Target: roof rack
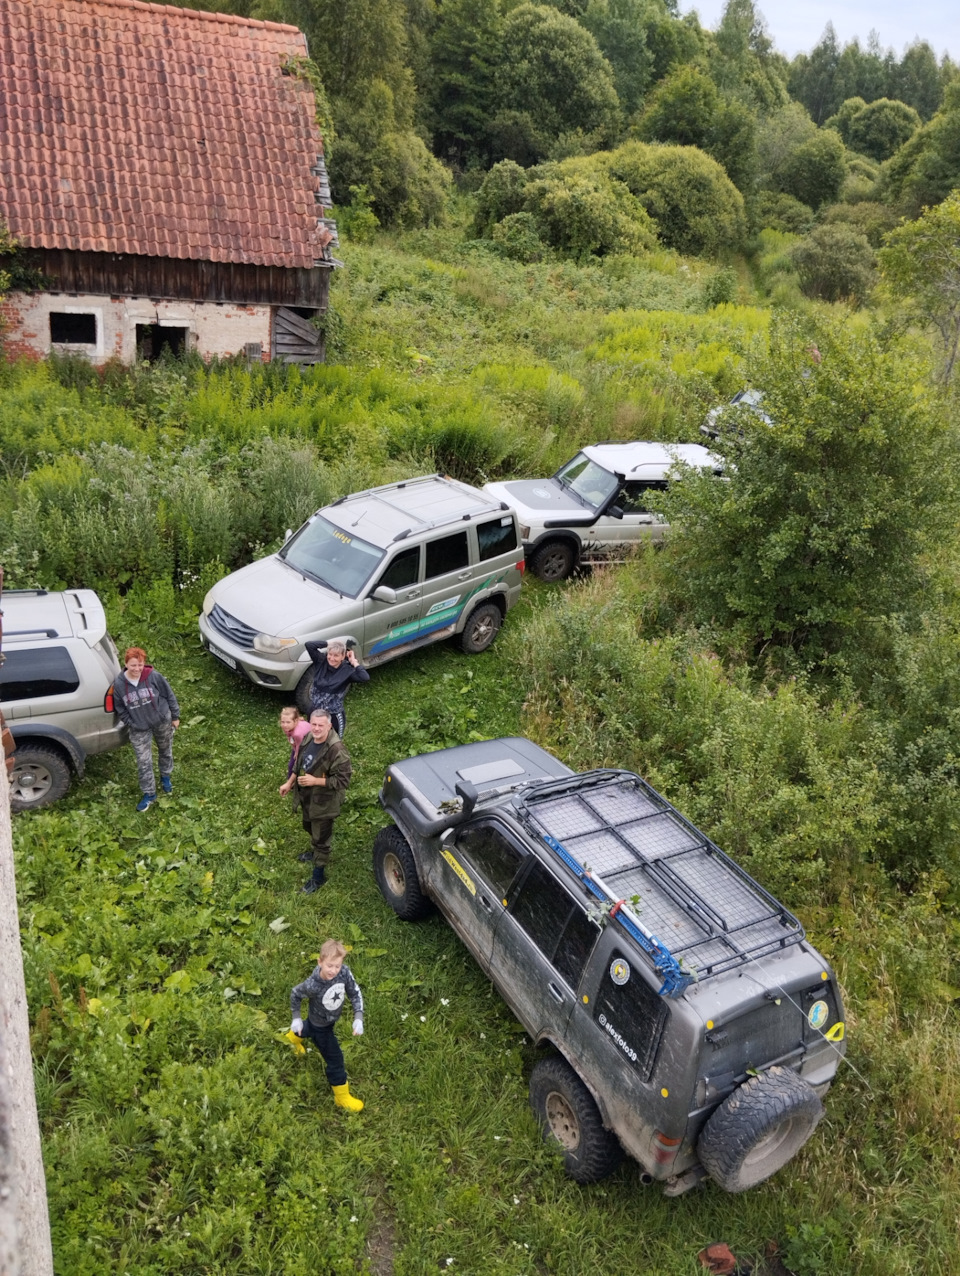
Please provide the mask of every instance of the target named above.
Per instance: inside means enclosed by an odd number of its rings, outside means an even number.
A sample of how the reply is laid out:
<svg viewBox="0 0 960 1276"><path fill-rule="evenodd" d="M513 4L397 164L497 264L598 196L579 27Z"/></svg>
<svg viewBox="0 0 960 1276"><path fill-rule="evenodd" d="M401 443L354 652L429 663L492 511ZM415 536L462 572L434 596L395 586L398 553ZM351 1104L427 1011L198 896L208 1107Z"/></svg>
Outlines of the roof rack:
<svg viewBox="0 0 960 1276"><path fill-rule="evenodd" d="M461 512L446 515L433 520L422 519L417 513L396 504L388 499L385 493L405 488L416 484L428 482L453 483L457 481L438 474L433 474L386 485L341 497L332 503L331 508L358 499L374 499L399 514L412 520L417 526L417 530L426 531L451 523L472 521L476 517L499 511L509 511L510 506L499 498L488 497L486 505L479 502L476 511L465 514ZM414 528L410 527L394 536L393 541L398 541L411 534Z"/></svg>
<svg viewBox="0 0 960 1276"><path fill-rule="evenodd" d="M513 798L520 820L552 850L621 927L635 939L662 978L661 995L678 998L689 985L803 941L804 932L800 922L639 776L625 771L603 769L531 786Z"/></svg>

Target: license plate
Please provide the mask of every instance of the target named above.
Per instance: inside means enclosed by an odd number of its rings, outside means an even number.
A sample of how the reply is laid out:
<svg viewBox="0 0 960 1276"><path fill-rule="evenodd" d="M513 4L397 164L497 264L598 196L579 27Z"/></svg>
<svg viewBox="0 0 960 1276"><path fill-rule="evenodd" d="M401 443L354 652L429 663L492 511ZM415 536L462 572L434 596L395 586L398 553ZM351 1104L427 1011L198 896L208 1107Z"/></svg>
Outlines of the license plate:
<svg viewBox="0 0 960 1276"><path fill-rule="evenodd" d="M221 650L211 643L208 648L210 653L234 672L237 668L237 664L236 660Z"/></svg>

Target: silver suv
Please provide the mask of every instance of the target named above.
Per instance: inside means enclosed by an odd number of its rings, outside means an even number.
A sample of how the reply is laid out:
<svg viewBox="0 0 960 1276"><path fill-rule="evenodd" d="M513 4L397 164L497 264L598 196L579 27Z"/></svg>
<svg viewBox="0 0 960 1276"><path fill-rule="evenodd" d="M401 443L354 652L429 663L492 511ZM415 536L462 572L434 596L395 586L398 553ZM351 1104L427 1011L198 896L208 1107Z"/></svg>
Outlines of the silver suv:
<svg viewBox="0 0 960 1276"><path fill-rule="evenodd" d="M721 472L721 459L699 444L666 444L651 442L610 443L587 446L549 478L485 484L484 491L515 508L519 519L524 550L535 575L547 582L559 581L570 575L578 565L623 561L630 550L644 542L659 542L669 527L650 508L651 497L665 489L683 465Z"/></svg>
<svg viewBox="0 0 960 1276"><path fill-rule="evenodd" d="M672 1196L709 1176L729 1193L748 1189L782 1168L812 1135L844 1052L844 1011L835 976L794 917L636 774L609 768L578 774L525 738L480 741L410 758L388 767L379 798L392 823L376 836L372 858L381 893L402 920L416 920L436 904L542 1053L530 1076L530 1102L549 1139L560 1146L570 1176L584 1184L605 1176L626 1152Z"/></svg>
<svg viewBox="0 0 960 1276"><path fill-rule="evenodd" d="M455 635L467 654L483 652L493 641L508 609L518 600L525 563L515 514L505 503L465 484L436 475L388 485L347 496L318 511L276 552L222 579L207 593L199 622L202 643L217 660L261 686L278 691L300 691L307 702L314 672L305 642L341 639L357 648L365 666L372 667L418 648Z"/></svg>
<svg viewBox="0 0 960 1276"><path fill-rule="evenodd" d="M42 590L8 590L3 593L3 662L0 666L0 704L17 746L11 780L11 809L28 810L48 806L66 793L74 775L83 776L86 756L121 746L127 739L127 732L112 706L112 684L120 669L117 650L107 631L105 608L92 590L49 592Z"/></svg>

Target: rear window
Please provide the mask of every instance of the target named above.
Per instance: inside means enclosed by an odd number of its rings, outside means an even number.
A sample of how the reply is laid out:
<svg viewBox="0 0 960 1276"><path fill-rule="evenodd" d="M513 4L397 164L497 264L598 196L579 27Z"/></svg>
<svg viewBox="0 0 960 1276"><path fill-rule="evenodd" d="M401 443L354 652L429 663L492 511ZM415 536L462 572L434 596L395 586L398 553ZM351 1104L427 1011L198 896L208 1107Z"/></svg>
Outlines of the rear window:
<svg viewBox="0 0 960 1276"><path fill-rule="evenodd" d="M511 516L504 516L477 525L480 561L486 561L515 550L518 548L515 523Z"/></svg>
<svg viewBox="0 0 960 1276"><path fill-rule="evenodd" d="M466 530L429 542L426 547L426 569L425 576L428 580L468 566L469 559Z"/></svg>
<svg viewBox="0 0 960 1276"><path fill-rule="evenodd" d="M565 889L542 864L534 860L510 909L514 918L572 988L576 988L599 931Z"/></svg>
<svg viewBox="0 0 960 1276"><path fill-rule="evenodd" d="M669 1013L664 1002L635 968L635 959L616 950L604 974L594 1008L595 1021L645 1081L651 1077L660 1041Z"/></svg>
<svg viewBox="0 0 960 1276"><path fill-rule="evenodd" d="M30 651L10 650L5 653L5 661L0 667L0 701L5 702L36 699L72 693L80 687L79 678L66 647L49 647Z"/></svg>

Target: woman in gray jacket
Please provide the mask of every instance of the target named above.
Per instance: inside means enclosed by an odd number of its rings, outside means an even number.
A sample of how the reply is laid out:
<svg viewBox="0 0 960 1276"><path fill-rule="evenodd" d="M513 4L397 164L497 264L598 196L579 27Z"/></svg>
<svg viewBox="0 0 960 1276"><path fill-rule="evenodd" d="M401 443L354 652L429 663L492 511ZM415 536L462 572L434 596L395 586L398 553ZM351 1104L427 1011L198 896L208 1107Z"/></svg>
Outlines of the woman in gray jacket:
<svg viewBox="0 0 960 1276"><path fill-rule="evenodd" d="M127 727L136 756L142 797L136 809L141 812L146 811L157 799L152 759L152 740L157 740L162 789L165 794L172 794L172 772L173 768L172 739L173 731L179 726L180 712L178 701L168 681L147 663L145 650L131 646L124 653L125 670L116 677L113 685L115 710Z"/></svg>

